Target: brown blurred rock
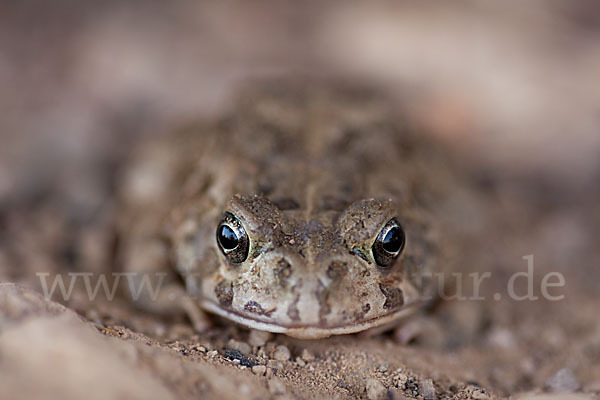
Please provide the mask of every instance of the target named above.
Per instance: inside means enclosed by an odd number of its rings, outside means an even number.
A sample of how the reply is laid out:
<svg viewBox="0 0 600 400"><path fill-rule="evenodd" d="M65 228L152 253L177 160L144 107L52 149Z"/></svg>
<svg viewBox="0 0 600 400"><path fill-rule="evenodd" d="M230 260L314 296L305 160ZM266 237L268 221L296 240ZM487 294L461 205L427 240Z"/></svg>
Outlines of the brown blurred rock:
<svg viewBox="0 0 600 400"><path fill-rule="evenodd" d="M4 321L0 339L0 368L3 372L0 376L0 385L6 398L19 399L47 398L80 399L132 398L165 399L173 398L168 389L149 372L137 367L138 360L135 348L127 343L101 336L91 325L83 322L75 313L56 303L44 300L41 295L12 284L1 284L0 289L0 311Z"/></svg>
<svg viewBox="0 0 600 400"><path fill-rule="evenodd" d="M74 312L59 304L51 301L47 301L41 294L12 283L0 283L0 331L4 330L8 324L17 322L30 317L41 316L57 316L63 314L69 314L73 317L77 316Z"/></svg>
<svg viewBox="0 0 600 400"><path fill-rule="evenodd" d="M165 349L153 346L146 336L131 333L127 340L102 335L94 325L86 322L72 311L56 303L46 300L39 294L13 284L3 283L0 287L0 355L0 386L2 390L2 398L19 399L58 398L67 400L74 399L142 398L147 399L200 398L237 399L250 392L261 398L267 397L266 389L257 383L222 366L209 365L205 362L185 360Z"/></svg>

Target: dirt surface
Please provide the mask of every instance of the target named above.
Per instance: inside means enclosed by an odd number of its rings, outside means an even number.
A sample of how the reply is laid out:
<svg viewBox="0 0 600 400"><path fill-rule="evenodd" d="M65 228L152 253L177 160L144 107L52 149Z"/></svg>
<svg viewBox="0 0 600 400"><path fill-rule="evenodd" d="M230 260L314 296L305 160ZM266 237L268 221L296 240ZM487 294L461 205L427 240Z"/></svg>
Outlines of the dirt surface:
<svg viewBox="0 0 600 400"><path fill-rule="evenodd" d="M600 399L600 323L598 305L600 210L597 184L600 173L599 110L600 27L596 2L503 2L499 5L464 2L436 7L417 4L307 4L297 7L277 3L215 5L206 3L65 2L31 2L0 6L0 108L0 297L0 391L5 398L223 398L496 399ZM136 310L118 291L110 302L102 289L91 299L84 277L94 289L100 275L115 272L114 255L119 244L113 228L117 214L115 191L131 150L148 136L170 132L190 120L210 118L231 106L231 94L239 82L250 77L288 74L361 81L380 88L418 125L444 143L468 167L502 218L489 235L464 248L470 258L466 270L492 273L480 289L485 300L445 300L404 323L402 329L370 337L351 335L309 342L249 331L216 318L207 333L195 333L185 314L153 315ZM517 301L509 295L508 284L513 274L527 272L529 255L534 255L533 294L539 299ZM565 284L549 288L550 295L565 297L554 302L540 289L548 273L561 273ZM65 291L75 275L72 294L63 296L58 285L49 300L42 296L57 276L65 276ZM515 281L515 293L526 294L529 282L522 276Z"/></svg>

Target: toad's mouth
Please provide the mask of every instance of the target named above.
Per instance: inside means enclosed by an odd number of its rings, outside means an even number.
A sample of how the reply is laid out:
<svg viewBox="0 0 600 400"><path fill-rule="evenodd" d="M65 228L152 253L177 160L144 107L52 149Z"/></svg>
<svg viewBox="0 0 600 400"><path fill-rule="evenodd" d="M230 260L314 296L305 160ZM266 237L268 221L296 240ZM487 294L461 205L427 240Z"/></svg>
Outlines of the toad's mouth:
<svg viewBox="0 0 600 400"><path fill-rule="evenodd" d="M407 304L392 312L361 321L354 322L350 324L334 326L304 325L300 324L292 325L283 325L259 320L247 315L230 310L224 309L218 305L208 300L201 301L201 306L208 311L247 327L254 329L277 333L282 333L300 339L317 339L326 338L333 335L348 334L360 332L368 329L382 326L412 314L419 306L418 302Z"/></svg>

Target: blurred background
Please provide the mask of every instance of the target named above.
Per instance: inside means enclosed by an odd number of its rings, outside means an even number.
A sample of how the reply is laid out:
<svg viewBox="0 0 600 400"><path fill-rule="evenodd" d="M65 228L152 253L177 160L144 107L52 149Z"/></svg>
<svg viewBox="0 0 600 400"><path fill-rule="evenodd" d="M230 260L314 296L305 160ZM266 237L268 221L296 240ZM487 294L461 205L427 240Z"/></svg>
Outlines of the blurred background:
<svg viewBox="0 0 600 400"><path fill-rule="evenodd" d="M102 157L113 157L139 135L156 132L173 121L212 114L227 106L234 87L245 78L299 73L368 82L386 89L415 118L471 156L508 174L516 170L548 174L566 186L588 185L597 180L600 160L600 6L594 0L478 1L462 1L438 3L408 2L291 2L102 1L6 1L0 8L0 198L5 199L50 179L66 176L79 187L90 179L86 172Z"/></svg>
<svg viewBox="0 0 600 400"><path fill-rule="evenodd" d="M11 229L21 230L32 224L32 211L51 200L53 210L40 219L57 218L56 206L74 225L109 211L115 175L130 149L143 136L164 133L190 119L213 116L228 108L236 86L248 79L290 75L315 76L377 86L395 100L410 119L455 148L462 158L475 164L481 172L530 189L546 203L570 203L572 210L582 209L578 203L588 203L595 214L600 214L594 195L600 174L600 6L594 0L470 1L436 3L410 2L291 2L102 1L5 2L0 9L0 223L4 237L18 237ZM548 230L566 231L565 235L548 239L571 243L580 232L574 223L562 221ZM60 223L33 223L50 227L49 237L54 237ZM19 239L26 257L33 256L26 239ZM16 264L3 251L0 265ZM101 239L92 236L88 248ZM67 259L74 250L64 249ZM588 219L589 210L578 217Z"/></svg>
<svg viewBox="0 0 600 400"><path fill-rule="evenodd" d="M65 259L72 261L81 247L100 265L106 264L97 242L107 241L104 215L110 214L116 176L130 149L144 136L167 132L187 121L218 115L229 107L237 85L249 79L301 75L379 86L417 124L449 145L467 162L472 162L481 173L532 191L543 205L568 204L569 213L541 231L545 245L554 242L570 250L557 256L573 261L573 253L589 264L590 256L581 256L581 236L590 235L590 226L582 230L580 222L600 215L596 194L600 173L600 7L594 0L503 1L409 2L278 2L114 1L92 2L63 0L50 2L26 1L3 3L0 12L0 244L13 237L12 250L0 252L0 278L15 279L21 275L15 265L48 263L47 258L36 256L59 246ZM73 229L92 221L100 226L94 234ZM57 232L74 232L75 245Z"/></svg>

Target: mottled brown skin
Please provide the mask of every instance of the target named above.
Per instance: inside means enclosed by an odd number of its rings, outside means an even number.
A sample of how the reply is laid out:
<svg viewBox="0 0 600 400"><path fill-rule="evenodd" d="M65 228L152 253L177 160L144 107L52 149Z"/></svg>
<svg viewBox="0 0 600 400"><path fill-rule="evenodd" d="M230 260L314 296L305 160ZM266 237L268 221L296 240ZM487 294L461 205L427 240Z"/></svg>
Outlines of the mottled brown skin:
<svg viewBox="0 0 600 400"><path fill-rule="evenodd" d="M331 90L309 85L293 85L281 88L271 85L246 91L229 116L212 125L197 126L145 147L128 176L124 197L135 215L128 215L125 224L128 237L124 244L125 265L129 270L142 271L136 254L147 253L145 246L161 242L163 265L170 258L186 283L187 292L203 308L250 327L306 338L324 337L334 334L355 332L389 323L412 311L431 288L423 273L444 267L435 212L452 182L437 151L430 143L396 119L394 110L365 90ZM230 264L217 246L215 231L225 212L233 213L242 223L250 239L249 257L240 265ZM376 264L370 249L383 226L395 216L406 232L407 244L404 251L392 266L383 268ZM151 262L155 271L161 262Z"/></svg>

